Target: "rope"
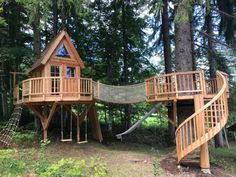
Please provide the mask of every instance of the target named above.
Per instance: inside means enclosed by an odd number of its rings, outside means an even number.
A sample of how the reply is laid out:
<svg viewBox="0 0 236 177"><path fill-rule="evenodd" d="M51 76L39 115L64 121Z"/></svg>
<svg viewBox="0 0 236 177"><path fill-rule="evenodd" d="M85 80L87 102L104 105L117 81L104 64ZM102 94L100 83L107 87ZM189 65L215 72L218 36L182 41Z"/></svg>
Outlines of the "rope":
<svg viewBox="0 0 236 177"><path fill-rule="evenodd" d="M87 126L88 122L88 119L86 114L85 128L85 141L87 141L87 130L88 124Z"/></svg>
<svg viewBox="0 0 236 177"><path fill-rule="evenodd" d="M61 139L63 140L64 139L64 135L63 130L64 129L63 124L63 106L61 104Z"/></svg>
<svg viewBox="0 0 236 177"><path fill-rule="evenodd" d="M70 122L69 138L70 139L64 139L64 120L63 111L63 107L61 104L61 141L72 141L72 118L73 120L72 115L72 105L71 107ZM68 118L67 115L66 117Z"/></svg>
<svg viewBox="0 0 236 177"><path fill-rule="evenodd" d="M20 121L22 111L22 107L21 105L17 105L14 109L9 120L3 129L2 131L1 129L0 136L0 144L4 147L9 147L11 144L13 136L19 124L19 119Z"/></svg>
<svg viewBox="0 0 236 177"><path fill-rule="evenodd" d="M72 115L72 106L71 104L71 108L70 121L70 139L72 139L72 118L73 120Z"/></svg>
<svg viewBox="0 0 236 177"><path fill-rule="evenodd" d="M145 100L145 83L135 84L134 85L118 86L102 84L103 83L93 81L93 95L95 99L100 100L105 102L121 104L132 104L142 102L146 101Z"/></svg>

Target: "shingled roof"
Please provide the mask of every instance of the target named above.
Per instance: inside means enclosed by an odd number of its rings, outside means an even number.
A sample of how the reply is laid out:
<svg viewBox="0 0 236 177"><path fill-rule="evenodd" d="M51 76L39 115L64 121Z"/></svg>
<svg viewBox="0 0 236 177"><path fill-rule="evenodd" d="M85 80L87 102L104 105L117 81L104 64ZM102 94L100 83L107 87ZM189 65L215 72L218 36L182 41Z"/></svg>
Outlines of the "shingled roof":
<svg viewBox="0 0 236 177"><path fill-rule="evenodd" d="M84 64L80 57L71 40L68 34L65 30L63 30L55 36L47 46L41 55L40 58L36 59L36 60L32 66L31 68L31 72L40 67L41 66L45 65L52 55L57 48L61 43L61 41L65 38L67 41L71 50L78 61L79 65L80 65L81 69L85 68Z"/></svg>

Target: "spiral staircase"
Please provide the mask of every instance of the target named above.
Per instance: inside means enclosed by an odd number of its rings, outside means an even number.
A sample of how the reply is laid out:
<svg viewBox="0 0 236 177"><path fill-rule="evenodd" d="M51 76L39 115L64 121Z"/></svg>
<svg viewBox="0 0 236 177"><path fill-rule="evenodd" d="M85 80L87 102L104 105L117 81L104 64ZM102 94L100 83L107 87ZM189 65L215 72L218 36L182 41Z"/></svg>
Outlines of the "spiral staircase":
<svg viewBox="0 0 236 177"><path fill-rule="evenodd" d="M195 71L193 72L174 73L156 76L147 80L146 81L146 98L148 102L189 100L189 98L194 100L195 113L183 121L176 129L176 141L177 159L179 164L190 153L199 148L200 150L200 167L203 169L210 169L208 147L208 141L214 137L226 124L228 117L228 95L229 95L227 74L217 70L216 78L209 80L205 80L203 71Z"/></svg>

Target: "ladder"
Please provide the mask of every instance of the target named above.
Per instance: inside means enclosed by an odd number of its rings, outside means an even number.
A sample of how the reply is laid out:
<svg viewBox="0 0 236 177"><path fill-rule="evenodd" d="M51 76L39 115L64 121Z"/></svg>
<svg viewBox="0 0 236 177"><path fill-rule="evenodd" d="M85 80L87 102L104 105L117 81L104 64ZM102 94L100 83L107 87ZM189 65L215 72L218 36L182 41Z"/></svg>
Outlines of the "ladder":
<svg viewBox="0 0 236 177"><path fill-rule="evenodd" d="M2 131L1 129L0 136L0 145L4 147L9 147L11 144L13 136L19 124L19 121L21 117L22 111L22 105L18 104L20 105L16 105L13 111L9 120L3 129Z"/></svg>

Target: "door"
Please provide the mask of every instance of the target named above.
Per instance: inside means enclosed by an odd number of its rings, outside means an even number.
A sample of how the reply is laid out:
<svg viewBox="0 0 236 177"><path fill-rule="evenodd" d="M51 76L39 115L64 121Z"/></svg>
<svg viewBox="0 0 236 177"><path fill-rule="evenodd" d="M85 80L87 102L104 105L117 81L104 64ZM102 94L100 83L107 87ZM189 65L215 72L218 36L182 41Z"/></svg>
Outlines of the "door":
<svg viewBox="0 0 236 177"><path fill-rule="evenodd" d="M52 95L59 95L60 91L60 66L52 65L51 68L51 73L50 71L51 79L51 89Z"/></svg>
<svg viewBox="0 0 236 177"><path fill-rule="evenodd" d="M74 76L76 76L75 69L75 67L73 67L67 66L66 69L66 83L65 81L66 85L62 88L65 88L64 91L71 94L68 94L71 96L78 93L78 78Z"/></svg>

